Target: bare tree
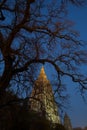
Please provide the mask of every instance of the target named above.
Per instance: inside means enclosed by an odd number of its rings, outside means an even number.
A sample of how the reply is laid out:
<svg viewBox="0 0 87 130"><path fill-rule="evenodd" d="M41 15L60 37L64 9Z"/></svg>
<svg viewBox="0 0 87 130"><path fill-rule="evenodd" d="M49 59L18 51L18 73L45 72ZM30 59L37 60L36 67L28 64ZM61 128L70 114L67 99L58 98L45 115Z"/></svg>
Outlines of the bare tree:
<svg viewBox="0 0 87 130"><path fill-rule="evenodd" d="M14 1L8 0L2 0L0 4L1 14L2 12L5 19L0 21L0 95L3 95L4 91L5 90L11 88L11 86L14 91L21 90L27 90L31 90L32 83L35 78L36 74L36 70L40 64L40 63L43 64L48 63L52 65L56 71L57 79L57 86L55 92L59 92L60 85L61 87L62 85L62 78L63 76L67 76L71 78L73 82L76 82L79 89L82 92L87 89L87 77L84 73L80 71L80 66L84 64L87 64L87 53L85 48L85 44L84 42L79 40L79 35L76 31L72 29L73 25L73 22L66 19L66 1L62 0L61 1L53 0L47 2L43 0L12 0ZM80 5L82 4L83 0L79 0L75 1L74 0L70 0L70 2ZM68 3L69 0L67 0Z"/></svg>
<svg viewBox="0 0 87 130"><path fill-rule="evenodd" d="M85 4L86 1L82 0L62 0L63 3L71 3L77 6L81 6Z"/></svg>

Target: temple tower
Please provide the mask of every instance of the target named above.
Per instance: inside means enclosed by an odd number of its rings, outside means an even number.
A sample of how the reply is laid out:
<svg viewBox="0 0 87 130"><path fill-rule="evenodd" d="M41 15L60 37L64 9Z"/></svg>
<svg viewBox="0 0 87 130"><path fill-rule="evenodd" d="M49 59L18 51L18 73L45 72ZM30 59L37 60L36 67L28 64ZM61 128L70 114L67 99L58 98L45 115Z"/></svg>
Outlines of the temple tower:
<svg viewBox="0 0 87 130"><path fill-rule="evenodd" d="M44 67L42 67L39 75L36 81L35 82L31 95L30 102L30 106L31 110L35 111L35 112L39 113L43 116L44 116L50 121L55 124L56 123L60 123L60 119L58 113L57 105L56 105L52 90L51 84L50 84L49 80L48 80L44 70Z"/></svg>
<svg viewBox="0 0 87 130"><path fill-rule="evenodd" d="M64 121L64 126L66 130L72 130L72 127L71 122L69 117L65 112Z"/></svg>

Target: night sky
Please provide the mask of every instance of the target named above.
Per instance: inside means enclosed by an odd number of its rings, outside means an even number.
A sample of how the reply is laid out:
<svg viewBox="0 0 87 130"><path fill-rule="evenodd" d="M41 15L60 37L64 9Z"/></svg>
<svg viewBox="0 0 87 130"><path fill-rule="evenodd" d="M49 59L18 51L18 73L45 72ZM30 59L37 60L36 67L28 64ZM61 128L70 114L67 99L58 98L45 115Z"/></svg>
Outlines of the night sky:
<svg viewBox="0 0 87 130"><path fill-rule="evenodd" d="M76 92L74 93L71 91L75 91L75 88L73 89L68 88L70 89L71 97L71 104L72 108L70 112L69 110L68 112L70 116L73 127L80 126L82 127L87 126L87 101L85 104L83 101L80 95L78 95L80 94ZM70 7L69 18L75 22L75 29L79 31L80 33L80 39L84 41L87 41L87 5L83 6L85 7L78 7L80 8L74 7ZM87 74L87 66L85 66L82 68L85 73ZM87 42L85 43L86 45L87 43ZM72 86L74 85L73 83Z"/></svg>
<svg viewBox="0 0 87 130"><path fill-rule="evenodd" d="M66 110L66 111L69 116L71 120L72 126L75 127L83 127L87 126L87 100L85 103L83 100L80 94L79 95L79 91L78 93L76 89L76 84L75 84L68 78L67 78L63 81L67 84L68 92L70 95L70 105L69 109ZM74 29L80 33L80 39L84 41L87 41L87 5L86 5L83 7L78 7L70 5L69 8L69 12L68 19L74 22L75 23L74 28ZM49 66L48 68L46 67L45 69L47 73L49 80L51 76L50 74L51 74L50 72L52 72L52 70L50 71ZM83 66L82 68L82 72L83 70L87 75L87 66ZM87 42L86 43L87 45Z"/></svg>

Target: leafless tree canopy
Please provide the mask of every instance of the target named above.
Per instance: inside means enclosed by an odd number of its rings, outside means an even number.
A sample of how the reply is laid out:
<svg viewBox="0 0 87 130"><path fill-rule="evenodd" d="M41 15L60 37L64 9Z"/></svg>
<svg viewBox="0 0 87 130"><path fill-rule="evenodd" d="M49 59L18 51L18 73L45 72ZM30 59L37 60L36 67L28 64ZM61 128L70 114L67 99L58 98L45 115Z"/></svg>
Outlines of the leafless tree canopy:
<svg viewBox="0 0 87 130"><path fill-rule="evenodd" d="M46 0L1 0L0 5L1 20L0 21L0 93L4 92L4 90L11 88L15 91L20 90L20 92L30 91L34 79L37 73L36 71L41 63L42 64L48 63L52 65L56 71L57 81L56 85L57 85L55 92L63 91L58 89L62 86L62 78L63 76L67 76L71 78L73 82L76 82L79 89L82 92L87 89L87 74L84 72L80 70L82 65L87 64L87 53L85 47L85 43L79 39L79 34L77 31L73 30L73 25L75 24L71 21L66 19L67 12L66 7L66 2L70 2L75 4L78 5L82 5L84 1L82 0L60 0L62 1L55 0L51 0L47 2ZM1 18L4 17L4 19Z"/></svg>

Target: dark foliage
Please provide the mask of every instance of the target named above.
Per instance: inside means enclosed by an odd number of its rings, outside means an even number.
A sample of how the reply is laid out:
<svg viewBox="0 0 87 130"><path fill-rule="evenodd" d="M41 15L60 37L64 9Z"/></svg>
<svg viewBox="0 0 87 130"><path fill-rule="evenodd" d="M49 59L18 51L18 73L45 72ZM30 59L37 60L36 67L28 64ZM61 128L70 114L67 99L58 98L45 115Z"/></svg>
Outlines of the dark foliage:
<svg viewBox="0 0 87 130"><path fill-rule="evenodd" d="M38 113L31 111L29 111L29 107L27 106L26 108L24 104L23 106L23 103L14 103L13 101L13 104L8 104L4 106L3 106L3 110L1 107L0 110L0 130L65 130L63 126L58 124L56 125L54 125L50 122L44 117L43 117ZM17 97L11 93L7 92L5 92L5 96L6 95L4 99L3 97L3 102L6 104L8 102L9 98L13 100L16 100L14 99L18 100L18 97ZM0 104L4 105L2 103Z"/></svg>

